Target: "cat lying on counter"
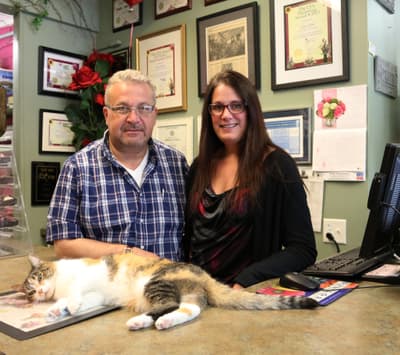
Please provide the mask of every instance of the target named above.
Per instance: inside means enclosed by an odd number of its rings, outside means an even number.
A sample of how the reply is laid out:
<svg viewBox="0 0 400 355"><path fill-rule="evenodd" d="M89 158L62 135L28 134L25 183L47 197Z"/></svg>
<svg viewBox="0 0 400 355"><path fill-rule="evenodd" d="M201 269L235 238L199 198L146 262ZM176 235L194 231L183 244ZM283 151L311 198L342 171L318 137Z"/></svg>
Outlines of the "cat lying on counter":
<svg viewBox="0 0 400 355"><path fill-rule="evenodd" d="M48 310L48 317L59 318L65 313L74 314L92 307L104 305L126 306L141 314L130 318L126 324L131 331L155 325L156 329L166 329L189 321L197 317L207 305L224 308L254 310L308 308L316 308L319 304L312 299L303 297L271 296L252 293L242 290L236 290L215 280L203 270L195 265L162 259L147 258L131 254L122 254L103 257L98 259L83 258L79 259L62 259L55 261L43 261L34 256L28 256L33 268L22 285L22 290L31 302L57 300Z"/></svg>

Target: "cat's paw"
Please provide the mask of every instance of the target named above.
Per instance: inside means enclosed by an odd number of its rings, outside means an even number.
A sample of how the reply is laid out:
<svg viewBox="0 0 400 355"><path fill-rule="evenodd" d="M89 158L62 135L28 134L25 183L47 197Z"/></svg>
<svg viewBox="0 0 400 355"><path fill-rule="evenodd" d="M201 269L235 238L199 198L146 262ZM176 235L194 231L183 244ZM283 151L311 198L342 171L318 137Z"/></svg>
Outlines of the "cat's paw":
<svg viewBox="0 0 400 355"><path fill-rule="evenodd" d="M67 305L67 309L71 315L72 315L76 314L79 310L81 305L81 303L76 301L77 300L69 299Z"/></svg>
<svg viewBox="0 0 400 355"><path fill-rule="evenodd" d="M141 315L130 318L126 323L127 327L131 330L137 330L149 327L153 325L154 321L152 317L145 314L141 314Z"/></svg>
<svg viewBox="0 0 400 355"><path fill-rule="evenodd" d="M158 330L162 330L170 328L178 324L174 316L174 314L170 313L168 314L166 314L158 318L156 322L155 321L155 326Z"/></svg>
<svg viewBox="0 0 400 355"><path fill-rule="evenodd" d="M159 330L167 329L183 323L185 323L195 318L199 315L201 310L199 306L195 304L181 303L179 309L169 313L165 314L157 319L155 323L156 328Z"/></svg>
<svg viewBox="0 0 400 355"><path fill-rule="evenodd" d="M60 299L47 310L47 317L51 320L55 320L63 317L69 314L69 311L67 307L67 299L65 298L61 298L63 299Z"/></svg>

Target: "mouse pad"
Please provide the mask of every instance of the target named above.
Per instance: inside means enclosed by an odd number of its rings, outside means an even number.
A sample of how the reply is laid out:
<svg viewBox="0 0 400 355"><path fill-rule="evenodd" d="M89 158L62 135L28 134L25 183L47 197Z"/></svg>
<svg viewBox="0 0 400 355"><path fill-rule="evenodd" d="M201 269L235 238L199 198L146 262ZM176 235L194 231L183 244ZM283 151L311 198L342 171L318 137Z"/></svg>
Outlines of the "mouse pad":
<svg viewBox="0 0 400 355"><path fill-rule="evenodd" d="M311 298L318 302L320 306L325 306L333 302L342 297L353 290L353 289L358 287L358 283L338 280L314 277L310 277L320 283L320 289L311 291L303 291L293 290L279 286L272 286L260 289L255 292L268 295L287 296L303 296Z"/></svg>

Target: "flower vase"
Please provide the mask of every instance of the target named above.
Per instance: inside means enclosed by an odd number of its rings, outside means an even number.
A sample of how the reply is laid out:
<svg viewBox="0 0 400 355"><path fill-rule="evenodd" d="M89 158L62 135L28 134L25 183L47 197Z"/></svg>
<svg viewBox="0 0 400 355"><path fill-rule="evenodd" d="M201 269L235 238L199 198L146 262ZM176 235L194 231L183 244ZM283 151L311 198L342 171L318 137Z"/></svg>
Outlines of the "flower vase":
<svg viewBox="0 0 400 355"><path fill-rule="evenodd" d="M334 118L326 118L323 120L324 126L325 127L329 127L327 128L336 127L336 119Z"/></svg>

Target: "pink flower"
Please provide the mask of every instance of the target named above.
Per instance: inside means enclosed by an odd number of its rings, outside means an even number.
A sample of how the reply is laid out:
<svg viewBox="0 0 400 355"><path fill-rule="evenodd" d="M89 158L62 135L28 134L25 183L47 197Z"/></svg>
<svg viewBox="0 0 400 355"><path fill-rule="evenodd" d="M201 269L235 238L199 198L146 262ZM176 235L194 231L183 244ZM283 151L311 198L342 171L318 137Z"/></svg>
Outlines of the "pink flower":
<svg viewBox="0 0 400 355"><path fill-rule="evenodd" d="M327 97L323 99L317 104L317 106L316 115L324 119L337 119L344 114L346 110L346 106L343 102L336 98L333 98Z"/></svg>

